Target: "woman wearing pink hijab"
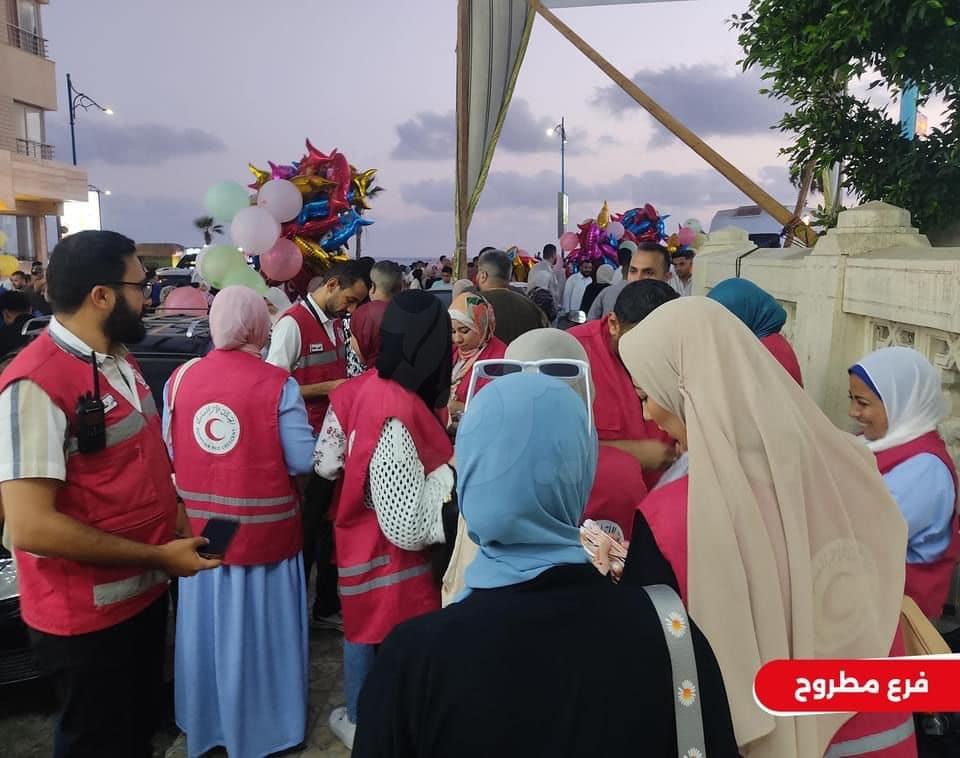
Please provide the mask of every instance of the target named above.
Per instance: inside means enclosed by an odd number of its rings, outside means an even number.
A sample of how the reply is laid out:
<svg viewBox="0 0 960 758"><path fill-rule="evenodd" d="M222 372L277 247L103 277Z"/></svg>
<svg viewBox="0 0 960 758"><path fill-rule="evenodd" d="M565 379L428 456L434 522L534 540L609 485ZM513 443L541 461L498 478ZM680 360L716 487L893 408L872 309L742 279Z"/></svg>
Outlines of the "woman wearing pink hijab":
<svg viewBox="0 0 960 758"><path fill-rule="evenodd" d="M264 299L247 287L230 286L217 293L209 314L210 330L215 349L203 358L188 362L174 372L164 389L164 433L173 462L176 484L194 534L201 534L211 520L225 521L237 528L223 555L222 568L182 582L179 588L175 686L177 723L187 734L189 755L200 755L220 745L231 755L265 755L290 749L303 741L306 727L308 667L308 633L299 496L292 477L311 471L314 439L297 383L288 372L264 362L260 356L272 326Z"/></svg>

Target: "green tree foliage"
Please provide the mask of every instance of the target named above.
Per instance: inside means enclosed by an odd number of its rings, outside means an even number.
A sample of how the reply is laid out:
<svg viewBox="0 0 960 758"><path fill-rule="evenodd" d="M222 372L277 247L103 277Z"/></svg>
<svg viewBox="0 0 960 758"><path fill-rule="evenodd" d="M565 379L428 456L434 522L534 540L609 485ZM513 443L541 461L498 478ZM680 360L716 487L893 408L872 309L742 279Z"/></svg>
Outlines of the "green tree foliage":
<svg viewBox="0 0 960 758"><path fill-rule="evenodd" d="M762 68L771 94L789 104L790 110L776 126L796 136L793 144L783 150L795 172L812 159L818 170L842 162L846 188L861 200L881 200L910 210L916 225L929 234L960 220L960 9L958 0L750 0L748 10L730 20L745 54L742 66ZM921 104L934 93L946 100L946 116L942 127L933 129L925 139L910 141L902 138L898 121L844 85L864 76L871 89L885 85L899 92L912 82L918 86Z"/></svg>

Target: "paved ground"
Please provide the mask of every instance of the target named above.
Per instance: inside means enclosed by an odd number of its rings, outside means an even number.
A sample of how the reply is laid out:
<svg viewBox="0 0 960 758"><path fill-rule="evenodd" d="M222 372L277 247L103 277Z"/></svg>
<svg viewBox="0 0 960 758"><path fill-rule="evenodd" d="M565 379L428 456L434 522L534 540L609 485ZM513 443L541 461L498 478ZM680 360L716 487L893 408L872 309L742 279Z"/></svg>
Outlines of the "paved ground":
<svg viewBox="0 0 960 758"><path fill-rule="evenodd" d="M349 752L329 730L327 722L331 709L343 704L341 634L325 631L313 631L311 635L311 662L308 725L308 735L305 747L288 752L282 755L309 758L349 756ZM46 758L52 754L52 743L56 704L49 684L45 682L32 682L0 688L0 755L21 758ZM187 754L182 737L178 740L178 731L172 726L156 736L154 758L185 758ZM209 756L225 756L225 751L213 751Z"/></svg>

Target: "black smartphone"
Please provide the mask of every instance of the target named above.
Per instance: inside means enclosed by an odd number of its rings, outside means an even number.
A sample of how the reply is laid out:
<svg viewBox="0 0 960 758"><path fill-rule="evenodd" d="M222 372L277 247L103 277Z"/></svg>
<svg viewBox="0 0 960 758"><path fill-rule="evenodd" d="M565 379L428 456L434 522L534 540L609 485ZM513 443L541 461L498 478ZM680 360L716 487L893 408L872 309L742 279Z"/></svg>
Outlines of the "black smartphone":
<svg viewBox="0 0 960 758"><path fill-rule="evenodd" d="M207 521L201 536L208 540L208 544L200 548L198 552L201 557L218 559L224 557L230 543L239 527L239 521L225 518L212 518Z"/></svg>

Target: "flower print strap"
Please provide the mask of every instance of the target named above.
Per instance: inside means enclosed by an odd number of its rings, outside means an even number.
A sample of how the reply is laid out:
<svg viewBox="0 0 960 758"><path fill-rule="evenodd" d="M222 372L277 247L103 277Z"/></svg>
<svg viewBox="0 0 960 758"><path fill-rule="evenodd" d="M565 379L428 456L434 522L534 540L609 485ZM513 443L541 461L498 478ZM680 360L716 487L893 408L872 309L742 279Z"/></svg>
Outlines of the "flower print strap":
<svg viewBox="0 0 960 758"><path fill-rule="evenodd" d="M671 663L673 682L673 699L676 721L677 746L680 758L706 758L706 754L696 661L689 618L681 600L674 590L665 585L652 585L643 587L653 604L661 624Z"/></svg>

